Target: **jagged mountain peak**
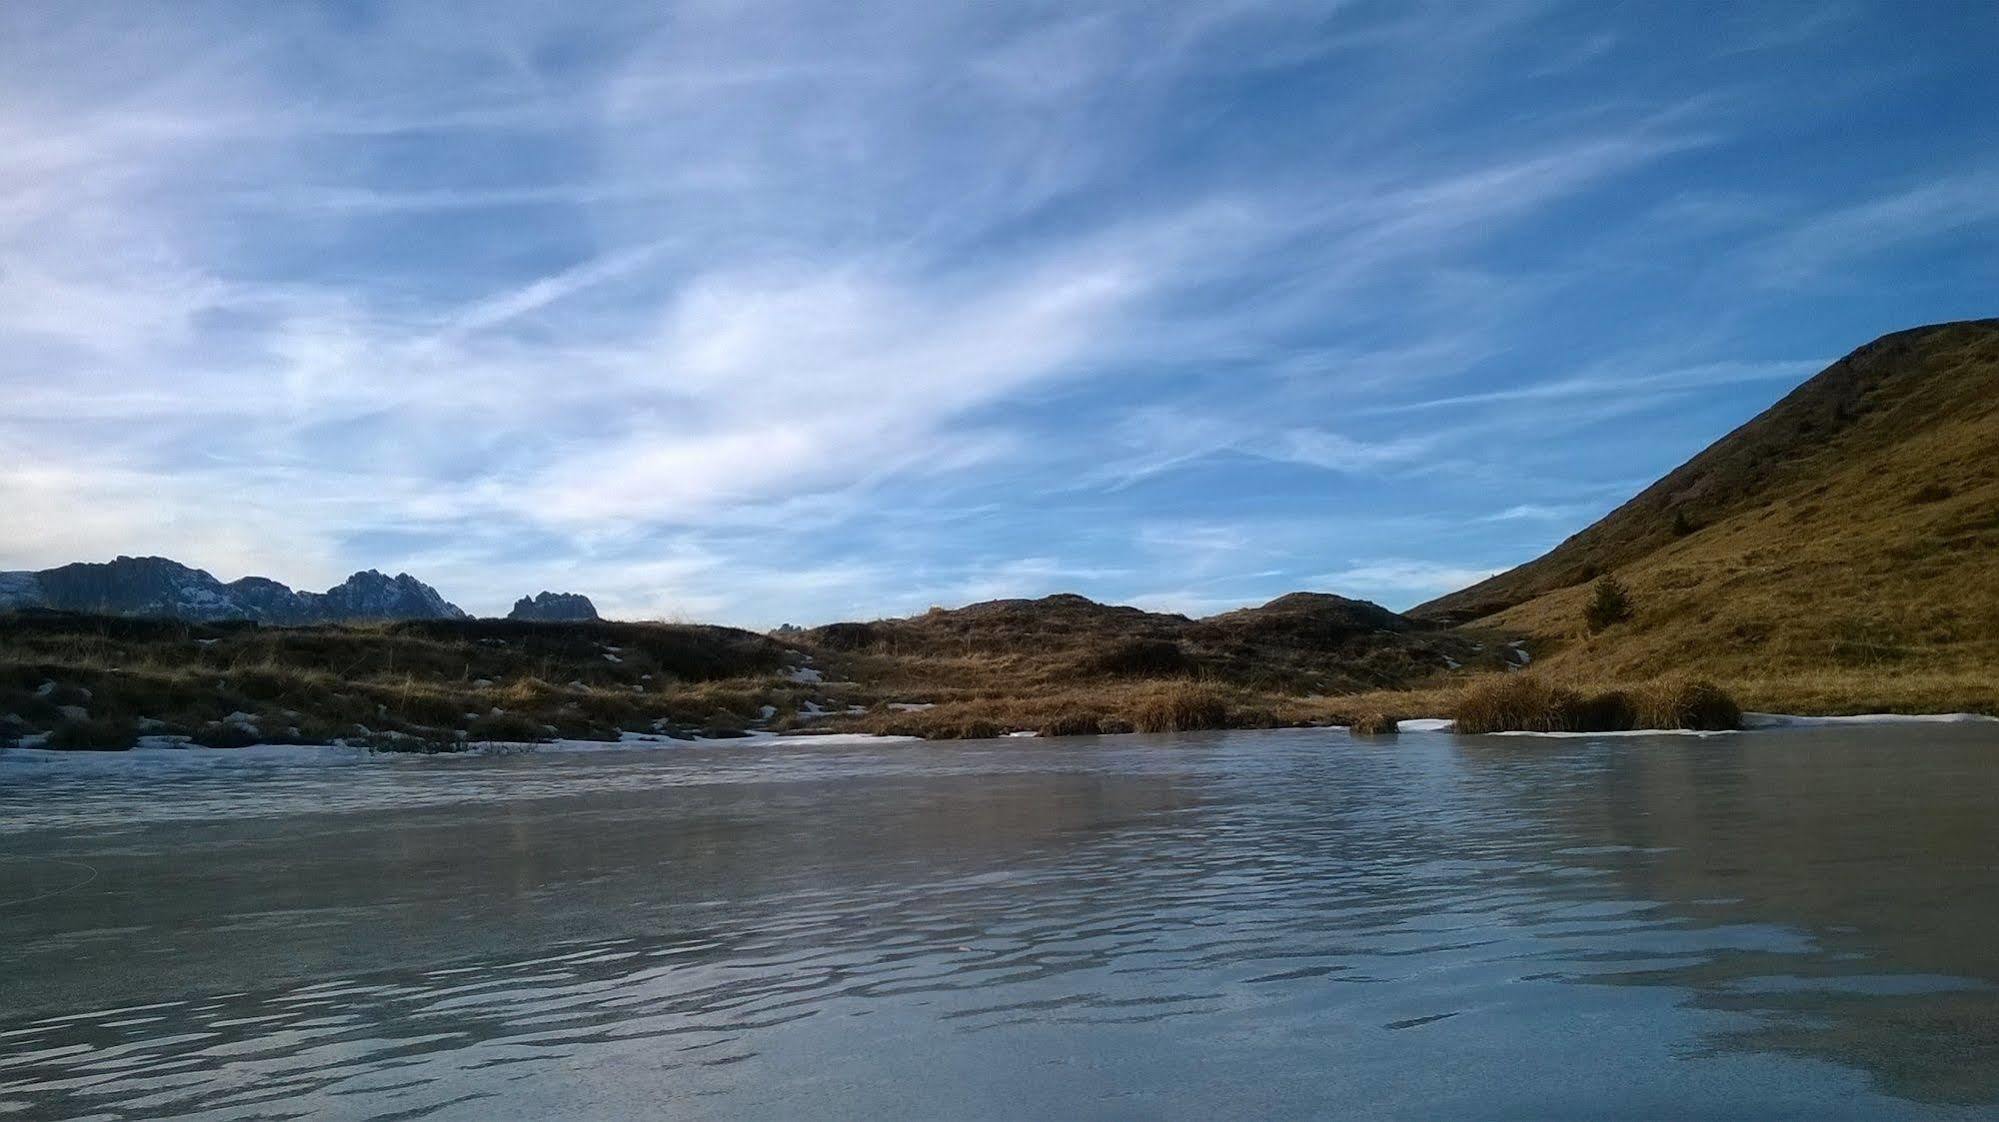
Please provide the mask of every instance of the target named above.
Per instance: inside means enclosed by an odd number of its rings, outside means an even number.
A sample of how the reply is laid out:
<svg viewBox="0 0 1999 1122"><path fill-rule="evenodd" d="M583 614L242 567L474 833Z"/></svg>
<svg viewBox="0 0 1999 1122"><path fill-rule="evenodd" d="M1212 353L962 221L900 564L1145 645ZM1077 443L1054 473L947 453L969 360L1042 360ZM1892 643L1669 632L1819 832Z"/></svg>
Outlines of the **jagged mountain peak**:
<svg viewBox="0 0 1999 1122"><path fill-rule="evenodd" d="M557 593L544 590L531 597L523 597L516 601L507 618L514 620L555 621L595 620L600 618L593 604L587 596L575 593Z"/></svg>

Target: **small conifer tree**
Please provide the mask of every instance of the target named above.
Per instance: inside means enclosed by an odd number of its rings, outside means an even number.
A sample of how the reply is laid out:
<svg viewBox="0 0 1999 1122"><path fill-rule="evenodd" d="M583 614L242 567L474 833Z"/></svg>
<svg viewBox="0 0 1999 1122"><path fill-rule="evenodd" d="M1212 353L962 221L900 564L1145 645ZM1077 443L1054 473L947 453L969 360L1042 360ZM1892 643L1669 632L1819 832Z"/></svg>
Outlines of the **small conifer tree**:
<svg viewBox="0 0 1999 1122"><path fill-rule="evenodd" d="M1631 618L1633 610L1629 594L1623 584L1612 575L1606 574L1595 582L1591 599L1584 609L1584 618L1589 633L1597 634L1613 625Z"/></svg>

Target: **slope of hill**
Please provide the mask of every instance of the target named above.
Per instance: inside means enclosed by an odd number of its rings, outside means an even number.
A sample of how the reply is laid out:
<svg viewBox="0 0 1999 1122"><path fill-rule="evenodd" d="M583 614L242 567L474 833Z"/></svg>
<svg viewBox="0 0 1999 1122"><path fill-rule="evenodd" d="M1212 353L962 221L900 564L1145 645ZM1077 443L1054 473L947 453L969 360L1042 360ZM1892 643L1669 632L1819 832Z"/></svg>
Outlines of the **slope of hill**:
<svg viewBox="0 0 1999 1122"><path fill-rule="evenodd" d="M1999 320L1979 320L1900 331L1861 347L1601 520L1534 561L1412 610L1414 618L1532 635L1543 666L1553 673L1629 681L1683 669L1716 677L1753 706L1797 710L1963 708L1999 710ZM1612 572L1632 590L1636 616L1591 638L1579 624L1591 580Z"/></svg>
<svg viewBox="0 0 1999 1122"><path fill-rule="evenodd" d="M391 577L374 570L359 572L324 593L296 592L277 581L252 576L224 584L208 573L162 557L120 557L108 563L74 563L47 570L0 572L0 611L37 608L109 615L142 616L201 621L244 620L283 625L382 619L461 619L466 614L427 585L406 573Z"/></svg>

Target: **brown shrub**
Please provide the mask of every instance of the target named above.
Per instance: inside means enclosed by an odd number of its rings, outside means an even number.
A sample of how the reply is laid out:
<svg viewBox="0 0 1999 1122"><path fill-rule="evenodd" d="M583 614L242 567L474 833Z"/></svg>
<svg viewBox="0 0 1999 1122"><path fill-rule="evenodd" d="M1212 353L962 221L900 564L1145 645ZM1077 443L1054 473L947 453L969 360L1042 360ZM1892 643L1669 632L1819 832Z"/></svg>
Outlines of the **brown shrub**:
<svg viewBox="0 0 1999 1122"><path fill-rule="evenodd" d="M1576 711L1576 726L1578 731L1619 731L1639 727L1639 706L1631 694L1621 690L1610 690L1589 695L1581 701Z"/></svg>
<svg viewBox="0 0 1999 1122"><path fill-rule="evenodd" d="M1521 673L1494 677L1473 683L1465 692L1452 714L1457 732L1471 734L1511 731L1554 732L1578 730L1584 703L1582 697L1573 690L1551 684L1532 674Z"/></svg>
<svg viewBox="0 0 1999 1122"><path fill-rule="evenodd" d="M1227 698L1212 687L1189 683L1167 688L1144 697L1132 715L1132 722L1137 731L1151 733L1187 731L1228 727L1230 714Z"/></svg>
<svg viewBox="0 0 1999 1122"><path fill-rule="evenodd" d="M1640 691L1637 700L1636 727L1668 729L1731 730L1741 727L1741 710L1734 698L1714 684L1705 680L1676 678L1656 682Z"/></svg>
<svg viewBox="0 0 1999 1122"><path fill-rule="evenodd" d="M1368 737L1397 734L1400 720L1391 715L1378 712L1369 712L1354 717L1349 724L1349 731L1352 735Z"/></svg>
<svg viewBox="0 0 1999 1122"><path fill-rule="evenodd" d="M1049 737L1085 735L1096 735L1103 731L1104 718L1097 712L1085 710L1066 710L1057 714L1041 725L1037 732L1038 736Z"/></svg>

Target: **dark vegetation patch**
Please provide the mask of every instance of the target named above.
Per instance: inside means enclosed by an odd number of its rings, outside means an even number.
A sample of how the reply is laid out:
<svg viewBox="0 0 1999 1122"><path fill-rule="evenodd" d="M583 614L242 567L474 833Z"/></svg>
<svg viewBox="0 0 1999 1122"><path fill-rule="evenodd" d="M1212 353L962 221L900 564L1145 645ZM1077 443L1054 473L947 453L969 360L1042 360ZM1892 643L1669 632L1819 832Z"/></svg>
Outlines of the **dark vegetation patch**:
<svg viewBox="0 0 1999 1122"><path fill-rule="evenodd" d="M1080 668L1084 673L1122 677L1169 677L1189 674L1196 669L1196 664L1177 641L1151 638L1131 638L1114 641L1084 658Z"/></svg>
<svg viewBox="0 0 1999 1122"><path fill-rule="evenodd" d="M1664 729L1727 730L1740 727L1741 710L1732 697L1711 682L1694 679L1671 678L1651 683L1629 692L1618 689L1584 692L1529 672L1478 681L1465 690L1452 712L1456 731L1467 734L1506 732L1601 732L1651 728Z"/></svg>
<svg viewBox="0 0 1999 1122"><path fill-rule="evenodd" d="M137 732L132 723L114 720L69 719L55 726L49 733L44 747L56 750L85 751L120 751L129 749L137 744Z"/></svg>

